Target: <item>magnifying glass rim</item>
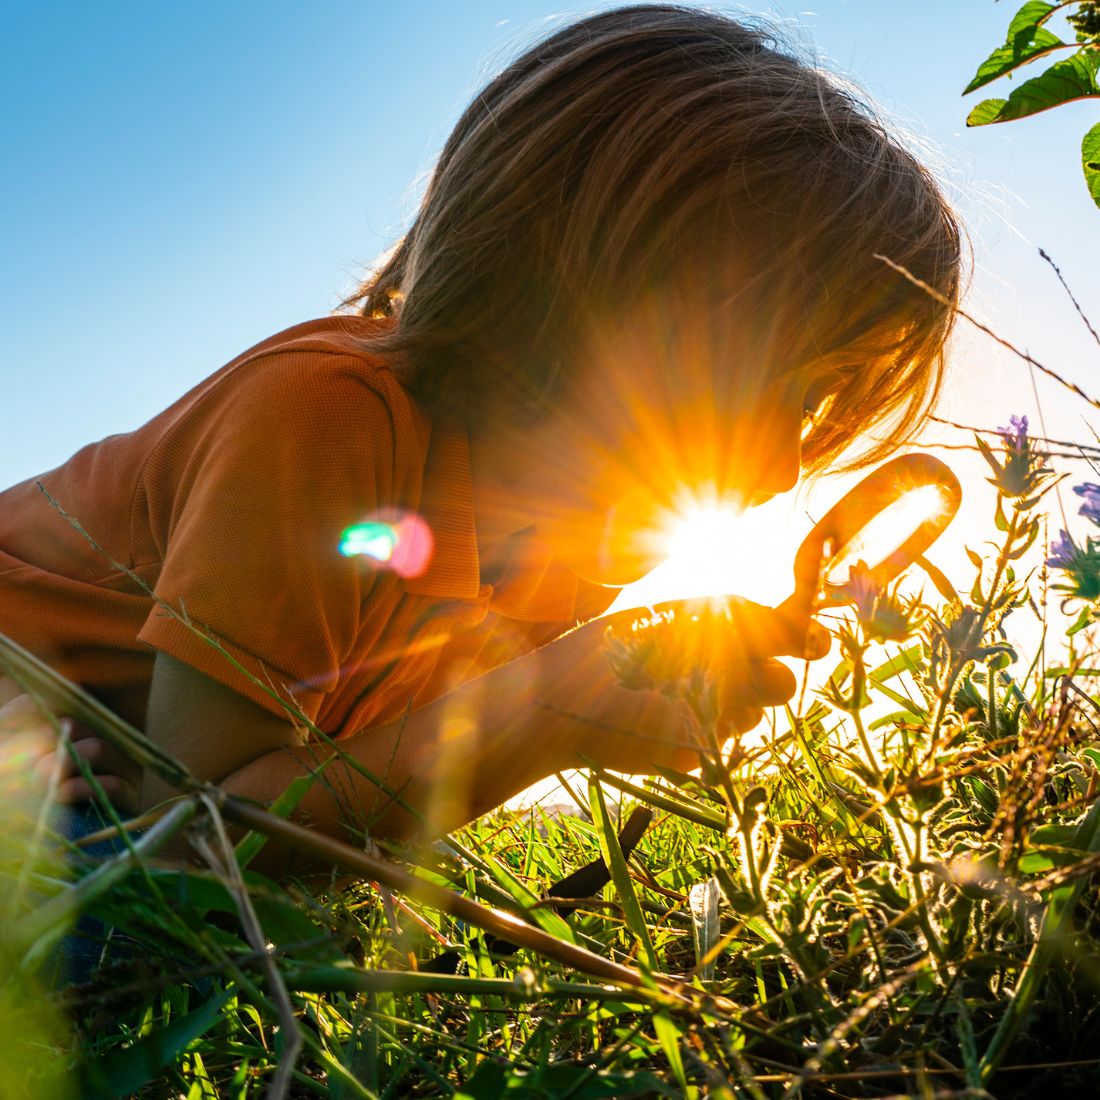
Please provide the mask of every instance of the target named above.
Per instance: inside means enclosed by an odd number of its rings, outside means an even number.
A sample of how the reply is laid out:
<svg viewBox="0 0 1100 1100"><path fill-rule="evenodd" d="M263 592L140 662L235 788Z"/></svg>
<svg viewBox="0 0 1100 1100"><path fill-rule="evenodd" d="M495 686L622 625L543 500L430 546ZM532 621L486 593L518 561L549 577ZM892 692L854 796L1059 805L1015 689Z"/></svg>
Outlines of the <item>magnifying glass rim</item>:
<svg viewBox="0 0 1100 1100"><path fill-rule="evenodd" d="M961 485L950 467L933 455L910 454L896 458L874 470L847 493L819 520L800 546L795 561L796 589L814 591L818 607L847 603L851 597L847 583L835 584L823 581L827 571L823 565L839 560L845 549L884 510L911 491L934 485L941 490L943 507L920 524L888 555L877 563L868 563L871 582L879 586L889 583L933 543L953 519L961 503ZM824 562L823 558L830 541L835 545Z"/></svg>

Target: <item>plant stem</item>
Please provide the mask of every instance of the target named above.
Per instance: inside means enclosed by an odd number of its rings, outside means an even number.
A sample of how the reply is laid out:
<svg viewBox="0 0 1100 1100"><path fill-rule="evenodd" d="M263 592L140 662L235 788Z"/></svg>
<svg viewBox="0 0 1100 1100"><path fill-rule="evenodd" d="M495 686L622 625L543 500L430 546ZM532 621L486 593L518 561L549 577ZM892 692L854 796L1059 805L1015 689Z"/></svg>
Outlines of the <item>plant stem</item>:
<svg viewBox="0 0 1100 1100"><path fill-rule="evenodd" d="M987 665L986 671L987 677L987 726L988 740L994 741L997 737L998 718L995 691L995 683L996 675L992 667Z"/></svg>
<svg viewBox="0 0 1100 1100"><path fill-rule="evenodd" d="M940 729L951 701L956 681L971 658L969 654L980 645L990 615L995 594L1008 565L1021 513L1018 504L1014 504L1012 514L1009 520L1003 544L998 554L993 576L978 616L967 635L960 645L958 654L953 652L945 681L940 691L935 715L931 730L930 745L933 749L938 742Z"/></svg>
<svg viewBox="0 0 1100 1100"><path fill-rule="evenodd" d="M434 994L453 996L484 994L502 997L510 1000L539 1001L552 997L575 998L590 1000L617 1000L629 1003L657 1004L661 1001L651 991L639 988L628 992L605 985L570 981L542 980L526 985L512 978L482 978L425 972L370 969L340 965L327 965L294 970L283 975L289 987L301 992L322 993L391 993L415 995Z"/></svg>

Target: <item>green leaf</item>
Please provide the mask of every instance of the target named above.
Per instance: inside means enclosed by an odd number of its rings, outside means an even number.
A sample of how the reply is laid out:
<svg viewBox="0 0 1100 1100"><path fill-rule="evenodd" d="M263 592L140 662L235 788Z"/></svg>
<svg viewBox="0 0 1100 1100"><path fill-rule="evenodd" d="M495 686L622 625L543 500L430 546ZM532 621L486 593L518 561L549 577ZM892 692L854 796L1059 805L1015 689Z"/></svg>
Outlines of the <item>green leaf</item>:
<svg viewBox="0 0 1100 1100"><path fill-rule="evenodd" d="M918 643L910 646L868 673L869 678L880 684L905 672L919 673L921 669L920 660L922 646Z"/></svg>
<svg viewBox="0 0 1100 1100"><path fill-rule="evenodd" d="M959 601L958 593L945 574L925 557L921 555L914 558L914 563L924 571L940 595L951 604L955 606Z"/></svg>
<svg viewBox="0 0 1100 1100"><path fill-rule="evenodd" d="M1053 5L1035 0L1030 0L1017 13L1010 24L1005 44L997 48L979 67L974 77L964 90L965 95L1059 47L1067 44L1040 25L1053 10Z"/></svg>
<svg viewBox="0 0 1100 1100"><path fill-rule="evenodd" d="M1025 531L1022 539L1018 539L1012 549L1006 553L1006 560L1020 560L1031 548L1036 540L1039 530L1038 520L1029 524Z"/></svg>
<svg viewBox="0 0 1100 1100"><path fill-rule="evenodd" d="M86 1078L82 1085L81 1095L103 1097L125 1097L137 1092L164 1067L213 1026L220 1019L222 1007L236 991L230 988L217 993L193 1012L158 1027L128 1047L116 1049L83 1069Z"/></svg>
<svg viewBox="0 0 1100 1100"><path fill-rule="evenodd" d="M981 577L979 576L972 589L970 595L971 601L979 606L985 604L985 598L981 582Z"/></svg>
<svg viewBox="0 0 1100 1100"><path fill-rule="evenodd" d="M330 930L318 925L305 907L299 904L271 879L250 871L244 877L257 916L267 938L278 947L285 949L293 947L297 956L329 955L338 948L338 942ZM234 898L221 881L204 875L154 868L147 872L154 883L164 883L162 889L166 897L174 896L174 906L177 912L194 927L203 929L208 911L238 913L238 907Z"/></svg>
<svg viewBox="0 0 1100 1100"><path fill-rule="evenodd" d="M867 730L874 731L880 729L892 729L903 723L912 724L915 712L908 706L906 709L888 714L873 721L867 726Z"/></svg>
<svg viewBox="0 0 1100 1100"><path fill-rule="evenodd" d="M988 443L980 435L975 435L975 442L981 454L991 468L994 475L998 475L1002 472L1002 468Z"/></svg>
<svg viewBox="0 0 1100 1100"><path fill-rule="evenodd" d="M1074 623L1066 630L1067 636L1072 636L1089 626L1094 621L1093 614L1093 610L1090 605L1086 605L1081 611Z"/></svg>
<svg viewBox="0 0 1100 1100"><path fill-rule="evenodd" d="M1100 208L1100 123L1096 123L1085 135L1082 141L1082 165L1088 190L1095 204Z"/></svg>
<svg viewBox="0 0 1100 1100"><path fill-rule="evenodd" d="M995 790L976 776L971 776L968 780L969 787L979 803L988 813L995 813L999 807L999 797Z"/></svg>
<svg viewBox="0 0 1100 1100"><path fill-rule="evenodd" d="M602 786L596 776L589 774L590 807L602 855L609 869L622 906L627 925L638 939L649 971L654 974L659 969L656 954L634 887L627 864L608 813ZM680 1032L676 1024L663 1011L653 1015L653 1023L657 1036L674 1076L683 1089L687 1090L687 1082L679 1046Z"/></svg>
<svg viewBox="0 0 1100 1100"><path fill-rule="evenodd" d="M1020 858L1017 865L1019 871L1026 874L1033 874L1046 872L1058 867L1068 866L1073 864L1081 858L1081 853L1061 847L1046 846L1036 849L1031 849Z"/></svg>
<svg viewBox="0 0 1100 1100"><path fill-rule="evenodd" d="M592 814L602 856L610 871L613 882L622 904L627 925L640 942L645 960L651 972L657 971L657 961L651 938L630 876L628 867L608 812L602 786L594 775L589 778L589 788Z"/></svg>
<svg viewBox="0 0 1100 1100"><path fill-rule="evenodd" d="M1100 63L1100 50L1082 50L1071 57L1056 63L1039 76L1025 82L1013 91L1007 100L986 100L976 105L967 118L967 126L976 126L1009 121L1033 115L1069 102L1086 98L1100 98L1100 87L1095 79Z"/></svg>
<svg viewBox="0 0 1100 1100"><path fill-rule="evenodd" d="M1044 23L1056 9L1056 5L1039 0L1028 0L1017 12L1010 22L1006 36L1006 44L1012 43L1017 37L1032 33L1034 29Z"/></svg>
<svg viewBox="0 0 1100 1100"><path fill-rule="evenodd" d="M1064 824L1059 822L1036 827L1027 838L1029 846L1043 845L1048 846L1067 847L1073 844L1076 838L1078 827L1077 823Z"/></svg>
<svg viewBox="0 0 1100 1100"><path fill-rule="evenodd" d="M540 898L512 873L510 869L496 856L490 856L486 863L493 877L500 886L504 888L524 912L525 916L544 931L566 942L576 943L576 936L571 926L562 916L550 908L540 905Z"/></svg>

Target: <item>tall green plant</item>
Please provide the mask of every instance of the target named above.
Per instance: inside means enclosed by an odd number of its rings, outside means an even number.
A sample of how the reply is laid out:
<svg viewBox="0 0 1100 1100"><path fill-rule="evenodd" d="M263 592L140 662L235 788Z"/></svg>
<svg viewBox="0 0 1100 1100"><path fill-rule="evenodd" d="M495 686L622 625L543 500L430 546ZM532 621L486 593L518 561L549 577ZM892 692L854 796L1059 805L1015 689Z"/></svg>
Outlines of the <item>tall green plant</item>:
<svg viewBox="0 0 1100 1100"><path fill-rule="evenodd" d="M979 67L962 94L968 94L1043 58L1058 54L1059 58L1039 75L1022 82L1006 99L993 98L980 101L968 114L967 126L977 126L1010 121L1036 114L1075 100L1100 97L1097 75L1100 64L1100 0L1076 0L1058 3L1028 0L1010 21L1004 44L996 48ZM1100 122L1084 135L1081 148L1082 167L1092 200L1100 207ZM1067 43L1046 26L1057 13L1065 13L1075 39Z"/></svg>

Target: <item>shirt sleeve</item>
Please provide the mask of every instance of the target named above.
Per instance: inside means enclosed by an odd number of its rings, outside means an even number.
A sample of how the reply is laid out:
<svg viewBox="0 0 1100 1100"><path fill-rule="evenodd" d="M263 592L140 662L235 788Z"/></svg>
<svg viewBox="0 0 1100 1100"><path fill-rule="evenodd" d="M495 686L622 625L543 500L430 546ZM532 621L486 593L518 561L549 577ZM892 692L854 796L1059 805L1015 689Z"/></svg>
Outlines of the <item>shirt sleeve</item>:
<svg viewBox="0 0 1100 1100"><path fill-rule="evenodd" d="M283 699L315 722L324 693L334 690L359 630L361 610L373 584L385 582L360 559L340 552L341 533L349 526L399 504L395 472L396 431L392 401L352 356L298 353L247 365L248 375L226 394L211 393L201 424L165 446L168 453L186 447L170 464L178 477L168 509L163 564L154 591L157 600L138 636L140 640L213 678L274 713L284 715ZM143 476L152 480L165 474L152 462ZM146 492L164 497L165 486L149 485Z"/></svg>

